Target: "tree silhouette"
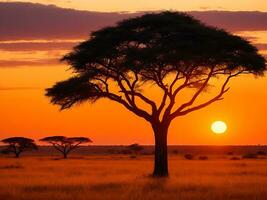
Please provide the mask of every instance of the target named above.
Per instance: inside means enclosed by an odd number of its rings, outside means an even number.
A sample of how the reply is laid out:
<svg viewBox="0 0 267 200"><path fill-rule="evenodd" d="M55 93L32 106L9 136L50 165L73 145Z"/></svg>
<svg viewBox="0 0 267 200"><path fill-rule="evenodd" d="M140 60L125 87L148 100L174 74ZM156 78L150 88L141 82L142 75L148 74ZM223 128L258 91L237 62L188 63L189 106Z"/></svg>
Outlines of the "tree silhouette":
<svg viewBox="0 0 267 200"><path fill-rule="evenodd" d="M75 149L76 149L82 144L92 142L89 138L83 137L74 137L56 136L52 136L50 137L46 137L42 139L40 139L40 141L49 143L50 144L58 151L62 153L64 158L66 159L69 153Z"/></svg>
<svg viewBox="0 0 267 200"><path fill-rule="evenodd" d="M155 148L154 176L168 176L167 149L167 135L170 124L174 119L205 107L212 103L223 99L222 96L230 89L227 85L230 79L239 75L251 73L257 76L263 74L266 68L264 57L259 54L257 49L244 39L220 29L208 26L186 14L177 12L161 12L163 13L148 14L119 22L116 26L104 28L91 34L91 38L76 46L73 51L61 59L67 62L75 73L75 76L67 80L56 83L52 88L47 89L46 95L51 98L51 103L60 105L62 109L67 109L76 104L87 102L93 103L102 98L106 98L121 104L133 113L149 122L154 132ZM223 80L217 93L205 100L198 99L215 80L219 85L218 78ZM151 85L161 91L162 97L155 99L148 95L150 88L145 85ZM193 94L189 100L178 99L178 95L183 96L183 90L189 91Z"/></svg>
<svg viewBox="0 0 267 200"><path fill-rule="evenodd" d="M26 150L30 150L34 149L35 150L37 149L37 145L34 142L34 140L28 138L20 137L10 137L12 138L7 138L2 140L1 142L8 145L6 147L3 151L5 153L14 153L16 158L19 158L20 154L24 151Z"/></svg>

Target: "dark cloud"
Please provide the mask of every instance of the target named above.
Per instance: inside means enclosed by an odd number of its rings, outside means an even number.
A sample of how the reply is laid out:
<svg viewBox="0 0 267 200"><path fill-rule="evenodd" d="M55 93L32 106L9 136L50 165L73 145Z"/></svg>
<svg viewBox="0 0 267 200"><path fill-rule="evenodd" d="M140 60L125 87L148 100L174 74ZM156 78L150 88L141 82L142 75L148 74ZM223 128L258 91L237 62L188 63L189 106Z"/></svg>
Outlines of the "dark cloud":
<svg viewBox="0 0 267 200"><path fill-rule="evenodd" d="M188 12L191 14L202 21L210 25L226 29L230 31L260 31L267 30L267 12L249 11L202 11L204 12L198 11L194 11L192 12Z"/></svg>
<svg viewBox="0 0 267 200"><path fill-rule="evenodd" d="M30 60L0 60L0 68L17 67L28 67L35 66L39 67L44 66L53 66L61 64L58 59L50 58L52 59L48 59Z"/></svg>
<svg viewBox="0 0 267 200"><path fill-rule="evenodd" d="M71 9L67 9L39 4L27 3L16 3L0 2L0 40L34 39L59 39L86 38L93 31L105 26L114 25L117 21L143 14L141 13L107 13L86 11L82 11ZM224 28L230 31L250 31L267 30L267 12L242 12L237 11L233 12L223 11L197 11L189 13L208 24L215 26Z"/></svg>
<svg viewBox="0 0 267 200"><path fill-rule="evenodd" d="M21 42L11 43L13 42L7 43L1 43L0 41L0 50L5 51L41 51L60 50L65 50L70 49L76 45L77 45L77 42L51 42L47 41L49 42Z"/></svg>
<svg viewBox="0 0 267 200"><path fill-rule="evenodd" d="M257 43L255 44L254 44L258 49L263 50L267 50L267 44L265 43Z"/></svg>
<svg viewBox="0 0 267 200"><path fill-rule="evenodd" d="M0 46L0 50L5 51L29 51L33 52L38 51L48 51L46 59L38 59L34 58L25 60L0 60L0 67L13 67L36 66L54 66L60 63L58 59L62 56L61 50L69 50L78 43L69 39L79 39L87 38L90 32L106 26L110 26L123 19L140 15L144 13L107 13L86 11L82 11L71 9L67 9L39 4L29 3L16 3L0 2ZM230 31L267 31L267 12L242 12L237 11L233 12L227 11L193 11L189 13L208 24L226 29ZM267 50L267 44L255 44L261 50ZM250 40L258 39L253 36L245 36ZM32 40L48 40L43 42L31 41ZM22 41L12 42L12 40L30 40L28 41ZM9 40L11 42L1 42ZM51 40L57 40L55 42Z"/></svg>
<svg viewBox="0 0 267 200"><path fill-rule="evenodd" d="M241 36L244 38L250 41L254 41L255 40L259 38L255 36Z"/></svg>
<svg viewBox="0 0 267 200"><path fill-rule="evenodd" d="M134 15L132 14L108 13L81 11L70 9L65 9L54 6L48 6L40 4L26 3L12 3L2 2L0 5L0 40L31 39L62 39L83 38L88 36L91 31L96 30L104 26L111 25L120 20Z"/></svg>

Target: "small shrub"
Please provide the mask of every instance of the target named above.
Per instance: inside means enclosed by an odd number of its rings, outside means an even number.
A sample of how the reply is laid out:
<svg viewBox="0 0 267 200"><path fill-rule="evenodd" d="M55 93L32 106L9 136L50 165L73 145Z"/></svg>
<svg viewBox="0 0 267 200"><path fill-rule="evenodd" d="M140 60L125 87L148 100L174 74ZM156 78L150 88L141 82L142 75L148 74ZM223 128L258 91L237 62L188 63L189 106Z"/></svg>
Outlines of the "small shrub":
<svg viewBox="0 0 267 200"><path fill-rule="evenodd" d="M260 156L266 155L266 152L262 151L258 151L257 154L258 155L262 155Z"/></svg>
<svg viewBox="0 0 267 200"><path fill-rule="evenodd" d="M199 160L208 160L208 157L206 156L199 156Z"/></svg>
<svg viewBox="0 0 267 200"><path fill-rule="evenodd" d="M132 159L136 159L138 157L135 155L131 155L130 158Z"/></svg>
<svg viewBox="0 0 267 200"><path fill-rule="evenodd" d="M178 149L177 151L176 149L171 152L176 155L178 154Z"/></svg>
<svg viewBox="0 0 267 200"><path fill-rule="evenodd" d="M240 160L240 158L235 156L234 156L229 159L231 160Z"/></svg>
<svg viewBox="0 0 267 200"><path fill-rule="evenodd" d="M186 154L185 153L184 158L188 160L193 160L194 158L195 157L191 154Z"/></svg>
<svg viewBox="0 0 267 200"><path fill-rule="evenodd" d="M137 143L133 143L135 144L132 144L127 147L128 149L129 150L134 154L136 155L140 153L140 152L145 148Z"/></svg>
<svg viewBox="0 0 267 200"><path fill-rule="evenodd" d="M62 160L62 158L53 158L50 160Z"/></svg>
<svg viewBox="0 0 267 200"><path fill-rule="evenodd" d="M248 154L243 155L243 158L246 159L256 159L259 157L257 156L259 155L250 153Z"/></svg>

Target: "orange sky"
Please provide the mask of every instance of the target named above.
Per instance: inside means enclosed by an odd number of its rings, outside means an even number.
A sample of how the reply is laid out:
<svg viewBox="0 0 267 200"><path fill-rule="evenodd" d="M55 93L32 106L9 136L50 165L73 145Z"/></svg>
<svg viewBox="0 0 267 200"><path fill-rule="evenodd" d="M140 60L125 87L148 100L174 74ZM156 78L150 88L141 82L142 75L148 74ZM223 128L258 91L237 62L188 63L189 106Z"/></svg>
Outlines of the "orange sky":
<svg viewBox="0 0 267 200"><path fill-rule="evenodd" d="M41 43L46 43L50 41L45 39L13 40L5 41L0 39L0 139L11 136L24 136L38 139L45 136L54 135L79 136L88 136L97 144L128 144L132 143L153 144L153 135L149 124L126 110L120 105L106 100L102 100L93 105L84 104L65 111L59 112L58 107L51 105L44 95L44 88L50 87L57 81L65 79L70 76L70 71L65 71L68 67L64 64L60 64L56 61L63 55L70 50L69 46L63 49L38 49ZM266 120L267 106L266 102L267 94L267 77L254 79L251 75L244 77L238 77L230 83L231 89L225 96L225 100L216 103L202 110L177 119L173 121L169 131L169 144L212 144L216 145L227 144L267 144L267 131ZM101 1L91 1L91 2L79 0L68 3L57 1L59 5L66 7L81 8L82 4L84 9L109 11L120 10L145 10L149 8L164 9L174 5L173 9L178 8L178 4L164 1L156 0L151 6L140 3L135 4L131 1L123 5ZM180 3L181 8L185 10L194 10L201 7L216 9L220 7L226 10L237 10L238 0L231 4L227 1L215 1L207 0L193 5L194 0ZM253 43L263 46L267 43L267 29L262 31L249 30L235 33L245 37L249 37ZM267 11L267 2L259 0L251 4L243 0L239 10L258 10ZM215 120L224 120L228 126L228 131L223 135L216 135L211 132L210 125ZM25 47L27 43L37 43L37 48L25 50L14 47L2 48L5 43L16 43L21 44ZM68 40L64 38L63 42L75 42L83 39L81 38ZM267 51L265 47L260 50L266 56ZM37 1L43 3L55 3L55 1ZM192 2L191 4L185 2Z"/></svg>
<svg viewBox="0 0 267 200"><path fill-rule="evenodd" d="M233 10L256 11L267 11L267 1L263 0L234 0L197 0L149 0L145 1L127 0L73 0L20 0L20 2L30 2L48 4L53 4L57 5L61 7L72 8L83 10L102 11L137 11L160 10L164 9L171 10L169 9L182 10ZM17 0L8 0L8 2L17 2Z"/></svg>

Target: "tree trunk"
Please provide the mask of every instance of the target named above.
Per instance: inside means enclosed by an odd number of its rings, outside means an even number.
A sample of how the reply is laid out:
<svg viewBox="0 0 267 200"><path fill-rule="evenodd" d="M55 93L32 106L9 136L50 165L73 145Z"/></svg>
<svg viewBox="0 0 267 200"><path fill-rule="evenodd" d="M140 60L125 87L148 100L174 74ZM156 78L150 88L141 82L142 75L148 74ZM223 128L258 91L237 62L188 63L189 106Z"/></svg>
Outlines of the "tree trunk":
<svg viewBox="0 0 267 200"><path fill-rule="evenodd" d="M155 146L154 169L153 176L158 177L167 177L168 175L168 161L167 142L167 138L168 126L158 126L153 128L154 132L155 140Z"/></svg>
<svg viewBox="0 0 267 200"><path fill-rule="evenodd" d="M64 159L67 159L67 153L63 153L64 157Z"/></svg>
<svg viewBox="0 0 267 200"><path fill-rule="evenodd" d="M15 153L15 158L19 158L20 153L19 155L19 153Z"/></svg>

